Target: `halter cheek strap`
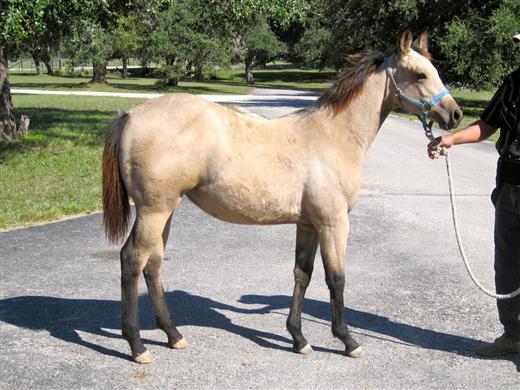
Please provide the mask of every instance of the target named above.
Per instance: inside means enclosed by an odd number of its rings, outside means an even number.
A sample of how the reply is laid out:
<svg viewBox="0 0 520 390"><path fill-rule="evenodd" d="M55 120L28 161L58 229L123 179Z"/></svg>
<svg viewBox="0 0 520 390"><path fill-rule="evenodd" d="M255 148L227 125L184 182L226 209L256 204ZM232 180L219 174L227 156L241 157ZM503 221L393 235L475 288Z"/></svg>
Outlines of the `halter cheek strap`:
<svg viewBox="0 0 520 390"><path fill-rule="evenodd" d="M385 56L384 61L384 67L388 77L390 80L396 91L396 95L400 101L404 100L414 106L418 107L422 112L422 116L417 115L421 122L424 130L428 138L433 139L433 136L431 132L433 121L429 120L429 116L432 109L443 97L450 94L449 90L445 89L440 92L436 95L428 102L420 101L404 94L398 86L392 73L390 67L389 62L389 58Z"/></svg>

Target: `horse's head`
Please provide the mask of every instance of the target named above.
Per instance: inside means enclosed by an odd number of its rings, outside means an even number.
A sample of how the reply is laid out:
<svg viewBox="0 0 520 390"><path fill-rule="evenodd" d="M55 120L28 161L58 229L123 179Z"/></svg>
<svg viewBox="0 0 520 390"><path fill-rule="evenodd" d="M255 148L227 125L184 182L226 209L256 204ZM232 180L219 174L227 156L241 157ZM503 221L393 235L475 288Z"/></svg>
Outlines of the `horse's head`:
<svg viewBox="0 0 520 390"><path fill-rule="evenodd" d="M399 37L398 49L396 53L390 57L385 58L385 67L392 84L390 88L395 89L395 95L397 99L397 103L407 111L418 115L424 123L431 121L437 122L442 129L450 129L456 127L460 122L463 115L461 109L445 87L440 79L437 71L430 61L431 57L428 51L428 38L425 32L414 42L411 32L406 31Z"/></svg>

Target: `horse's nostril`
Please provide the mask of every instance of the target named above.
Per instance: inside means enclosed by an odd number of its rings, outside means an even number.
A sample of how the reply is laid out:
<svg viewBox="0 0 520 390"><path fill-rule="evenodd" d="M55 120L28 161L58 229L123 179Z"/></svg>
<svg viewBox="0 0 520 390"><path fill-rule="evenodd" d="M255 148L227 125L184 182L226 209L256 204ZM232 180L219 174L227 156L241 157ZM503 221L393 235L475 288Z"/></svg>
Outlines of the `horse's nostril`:
<svg viewBox="0 0 520 390"><path fill-rule="evenodd" d="M456 109L453 113L453 120L457 123L459 123L462 118L463 115L461 110L460 109Z"/></svg>

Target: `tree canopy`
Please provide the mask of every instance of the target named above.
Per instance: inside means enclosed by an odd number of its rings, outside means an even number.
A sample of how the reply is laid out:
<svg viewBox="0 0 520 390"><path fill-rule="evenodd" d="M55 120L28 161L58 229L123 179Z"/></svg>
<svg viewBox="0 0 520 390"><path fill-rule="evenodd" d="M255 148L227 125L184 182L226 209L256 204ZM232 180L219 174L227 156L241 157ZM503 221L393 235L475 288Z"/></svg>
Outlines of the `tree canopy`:
<svg viewBox="0 0 520 390"><path fill-rule="evenodd" d="M304 63L326 65L340 68L344 55L369 48L382 50L395 45L395 38L401 30L409 28L418 33L427 30L432 38L431 51L441 70L445 79L458 82L476 88L496 86L503 76L517 66L520 52L520 46L511 44L511 36L520 30L520 2L516 0L462 0L457 2L445 0L390 0L383 2L375 0L312 0L312 5L303 38L295 47L295 58ZM312 43L321 44L321 49L317 50Z"/></svg>

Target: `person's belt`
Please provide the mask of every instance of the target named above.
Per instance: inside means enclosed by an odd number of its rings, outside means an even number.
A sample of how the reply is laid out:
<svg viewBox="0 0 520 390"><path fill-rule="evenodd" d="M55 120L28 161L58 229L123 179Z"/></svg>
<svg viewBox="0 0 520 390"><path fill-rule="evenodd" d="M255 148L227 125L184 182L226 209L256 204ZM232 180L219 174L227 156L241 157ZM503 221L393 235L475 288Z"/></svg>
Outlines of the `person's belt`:
<svg viewBox="0 0 520 390"><path fill-rule="evenodd" d="M502 182L506 182L511 184L520 185L520 161L516 162L509 161L499 157L497 168L497 181Z"/></svg>

